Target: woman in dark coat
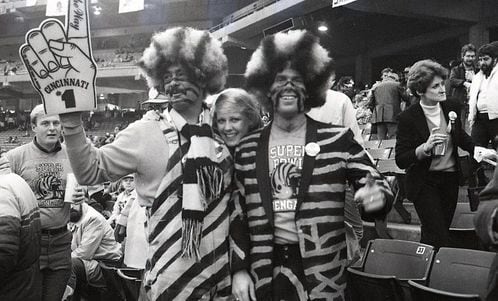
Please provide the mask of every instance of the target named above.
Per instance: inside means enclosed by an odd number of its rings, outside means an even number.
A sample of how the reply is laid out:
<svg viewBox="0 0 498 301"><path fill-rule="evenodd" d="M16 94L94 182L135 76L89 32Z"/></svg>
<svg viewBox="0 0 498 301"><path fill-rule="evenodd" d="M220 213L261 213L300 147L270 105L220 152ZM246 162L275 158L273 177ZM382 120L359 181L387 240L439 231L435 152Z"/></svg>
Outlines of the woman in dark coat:
<svg viewBox="0 0 498 301"><path fill-rule="evenodd" d="M408 75L408 86L414 95L420 98L420 102L411 106L399 116L396 146L396 163L402 169L406 169L406 186L407 198L414 203L416 210L421 222L421 242L432 245L438 248L450 244L449 228L455 211L458 195L460 166L459 165L457 147L467 150L472 156L474 147L471 139L462 128L459 116L460 112L459 104L446 100L444 81L447 75L446 69L436 62L429 60L422 60L412 66Z"/></svg>

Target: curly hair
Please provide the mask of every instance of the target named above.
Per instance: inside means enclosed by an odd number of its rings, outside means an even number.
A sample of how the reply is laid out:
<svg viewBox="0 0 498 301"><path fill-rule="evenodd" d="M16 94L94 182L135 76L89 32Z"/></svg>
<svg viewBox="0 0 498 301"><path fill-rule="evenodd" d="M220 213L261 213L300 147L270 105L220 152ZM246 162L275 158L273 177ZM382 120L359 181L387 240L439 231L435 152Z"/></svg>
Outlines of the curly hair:
<svg viewBox="0 0 498 301"><path fill-rule="evenodd" d="M447 78L448 71L440 64L432 60L427 59L416 62L410 69L408 74L408 78L407 87L411 90L412 94L419 97L418 91L424 93L437 75L443 79Z"/></svg>
<svg viewBox="0 0 498 301"><path fill-rule="evenodd" d="M213 128L217 129L217 122L216 124L218 110L222 107L228 107L239 112L249 120L249 132L261 127L262 127L262 122L259 104L253 95L242 89L236 88L230 88L221 92L217 97L213 105Z"/></svg>
<svg viewBox="0 0 498 301"><path fill-rule="evenodd" d="M227 59L223 51L221 43L212 37L208 31L194 29L189 27L175 27L155 34L148 48L146 48L141 59L139 60L138 65L141 69L147 81L149 88L155 87L159 90L163 90L163 77L168 67L176 64L180 64L186 68L190 78L197 82L204 83L208 93L213 94L223 89L228 71Z"/></svg>
<svg viewBox="0 0 498 301"><path fill-rule="evenodd" d="M309 109L314 107L318 107L324 104L328 87L328 81L334 70L334 63L333 59L329 57L328 51L321 46L317 37L304 30L293 30L286 33L278 33L264 38L261 42L259 47L252 55L250 60L247 65L245 74L246 82L246 90L260 96L266 95L275 79L276 74L282 71L288 66L298 72L303 76L306 89L308 96L304 103L305 109ZM265 107L270 107L268 97L260 100Z"/></svg>

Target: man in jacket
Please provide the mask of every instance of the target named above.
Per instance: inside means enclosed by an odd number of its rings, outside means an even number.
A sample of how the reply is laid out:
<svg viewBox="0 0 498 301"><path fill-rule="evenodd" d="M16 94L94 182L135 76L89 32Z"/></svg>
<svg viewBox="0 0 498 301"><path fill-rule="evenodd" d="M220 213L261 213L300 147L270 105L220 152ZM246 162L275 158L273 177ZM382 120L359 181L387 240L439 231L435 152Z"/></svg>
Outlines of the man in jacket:
<svg viewBox="0 0 498 301"><path fill-rule="evenodd" d="M476 60L476 47L472 44L466 44L461 49L461 56L462 62L458 65L452 68L449 76L450 86L451 87L450 94L462 107L460 116L463 125L467 125L468 109L468 104L469 92L472 81L477 69L475 64Z"/></svg>
<svg viewBox="0 0 498 301"><path fill-rule="evenodd" d="M36 198L29 186L21 177L11 172L6 158L0 157L0 285L0 300L20 300L37 301L41 299L41 277L39 267L40 241L40 215Z"/></svg>
<svg viewBox="0 0 498 301"><path fill-rule="evenodd" d="M337 300L344 298L345 280L346 248L344 229L344 194L348 182L357 187L357 202L361 199L369 202L364 212L373 210L380 215L385 214L390 207L392 196L387 184L375 169L363 148L354 139L352 131L347 128L320 123L306 116L305 112L324 103L330 75L333 70L333 63L326 50L318 42L318 38L305 31L297 30L265 37L248 63L245 75L248 88L260 95L267 95L275 116L271 124L249 135L240 142L235 155L236 178L241 197L234 204L231 227L232 290L237 300ZM368 180L370 186L360 189L367 181L365 177L370 173L374 177Z"/></svg>
<svg viewBox="0 0 498 301"><path fill-rule="evenodd" d="M71 214L69 227L73 234L72 242L71 246L72 270L69 286L74 290L76 295L80 295L89 286L96 288L106 288L106 283L98 262L102 261L112 265L117 265L122 256L121 245L115 241L113 229L103 215L99 213L85 202L78 205L71 205Z"/></svg>

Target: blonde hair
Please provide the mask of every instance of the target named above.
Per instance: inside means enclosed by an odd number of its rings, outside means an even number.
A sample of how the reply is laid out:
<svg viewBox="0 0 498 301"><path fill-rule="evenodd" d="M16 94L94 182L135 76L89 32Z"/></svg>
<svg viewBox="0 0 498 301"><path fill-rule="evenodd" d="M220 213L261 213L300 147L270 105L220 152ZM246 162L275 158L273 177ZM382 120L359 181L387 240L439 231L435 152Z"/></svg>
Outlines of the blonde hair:
<svg viewBox="0 0 498 301"><path fill-rule="evenodd" d="M217 129L217 114L221 107L228 107L233 110L238 112L249 120L249 131L252 131L262 126L262 123L259 104L254 96L246 91L242 89L238 88L230 88L223 91L217 96L215 101L213 105L213 128Z"/></svg>

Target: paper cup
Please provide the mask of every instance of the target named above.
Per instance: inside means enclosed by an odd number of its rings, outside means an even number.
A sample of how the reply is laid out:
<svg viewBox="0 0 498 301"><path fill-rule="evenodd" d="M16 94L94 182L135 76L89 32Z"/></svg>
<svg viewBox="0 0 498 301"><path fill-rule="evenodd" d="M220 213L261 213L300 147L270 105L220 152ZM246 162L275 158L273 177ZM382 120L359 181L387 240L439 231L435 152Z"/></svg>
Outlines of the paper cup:
<svg viewBox="0 0 498 301"><path fill-rule="evenodd" d="M73 203L72 198L75 189L78 185L77 181L73 173L68 173L67 176L66 180L66 184L64 200L65 203Z"/></svg>

